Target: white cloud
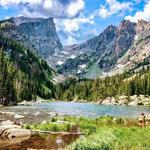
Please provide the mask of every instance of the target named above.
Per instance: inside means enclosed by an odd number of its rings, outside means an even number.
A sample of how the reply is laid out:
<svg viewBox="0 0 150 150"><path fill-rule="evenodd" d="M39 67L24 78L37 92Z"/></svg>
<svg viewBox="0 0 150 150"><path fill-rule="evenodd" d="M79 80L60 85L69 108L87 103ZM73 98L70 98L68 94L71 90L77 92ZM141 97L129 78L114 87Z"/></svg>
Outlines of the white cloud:
<svg viewBox="0 0 150 150"><path fill-rule="evenodd" d="M63 31L70 33L74 32L79 30L81 25L86 24L94 24L95 22L91 19L87 17L83 16L84 17L80 17L71 19L55 19L55 21L56 27L58 31L63 29Z"/></svg>
<svg viewBox="0 0 150 150"><path fill-rule="evenodd" d="M67 14L68 12L69 16L73 17L74 16L80 11L84 9L85 5L84 1L82 0L78 0L74 2L69 5L67 9Z"/></svg>
<svg viewBox="0 0 150 150"><path fill-rule="evenodd" d="M6 8L10 6L13 6L21 4L27 4L27 3L31 5L35 4L39 4L43 1L41 0L1 0L0 3L0 5L6 7Z"/></svg>
<svg viewBox="0 0 150 150"><path fill-rule="evenodd" d="M0 6L7 8L12 7L18 7L19 9L20 14L22 14L31 17L48 17L63 18L73 17L77 15L84 9L85 5L85 4L84 0L66 0L68 1L62 0L0 0Z"/></svg>
<svg viewBox="0 0 150 150"><path fill-rule="evenodd" d="M121 13L127 10L130 11L132 9L132 5L134 5L130 2L122 2L122 3L116 0L106 0L107 3L105 4L108 6L101 5L99 9L98 14L100 17L105 18L109 16L114 14Z"/></svg>
<svg viewBox="0 0 150 150"><path fill-rule="evenodd" d="M109 13L108 11L104 6L100 6L100 8L98 14L100 16L103 18L105 18L110 15L110 11Z"/></svg>
<svg viewBox="0 0 150 150"><path fill-rule="evenodd" d="M133 16L126 16L125 19L127 19L133 22L137 22L139 19L143 19L147 21L150 21L150 0L148 0L148 1L143 10L144 11L140 11L136 12L137 13Z"/></svg>
<svg viewBox="0 0 150 150"><path fill-rule="evenodd" d="M53 6L52 0L45 0L43 6L46 10L47 8L47 10L52 8Z"/></svg>

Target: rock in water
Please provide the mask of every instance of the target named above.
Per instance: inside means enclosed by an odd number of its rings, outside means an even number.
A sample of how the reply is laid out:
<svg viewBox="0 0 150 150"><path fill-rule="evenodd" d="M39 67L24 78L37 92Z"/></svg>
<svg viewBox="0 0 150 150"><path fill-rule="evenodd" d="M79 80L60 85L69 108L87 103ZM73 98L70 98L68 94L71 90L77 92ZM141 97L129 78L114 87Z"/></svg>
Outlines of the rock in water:
<svg viewBox="0 0 150 150"><path fill-rule="evenodd" d="M14 117L16 119L20 119L25 118L25 116L16 114Z"/></svg>

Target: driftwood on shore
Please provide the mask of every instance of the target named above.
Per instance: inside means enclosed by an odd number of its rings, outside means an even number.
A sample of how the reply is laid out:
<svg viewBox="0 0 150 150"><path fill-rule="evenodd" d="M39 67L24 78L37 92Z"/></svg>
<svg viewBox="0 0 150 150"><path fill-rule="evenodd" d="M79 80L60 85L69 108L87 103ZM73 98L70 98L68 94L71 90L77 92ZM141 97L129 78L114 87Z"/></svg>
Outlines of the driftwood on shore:
<svg viewBox="0 0 150 150"><path fill-rule="evenodd" d="M32 130L31 133L34 134L47 134L60 135L86 135L84 133L80 132L75 132L77 133L73 132L56 132L48 131L36 130Z"/></svg>
<svg viewBox="0 0 150 150"><path fill-rule="evenodd" d="M48 131L36 130L32 130L31 133L34 134L48 134L59 135L63 135L61 136L66 135L86 135L84 133L80 132L54 132Z"/></svg>

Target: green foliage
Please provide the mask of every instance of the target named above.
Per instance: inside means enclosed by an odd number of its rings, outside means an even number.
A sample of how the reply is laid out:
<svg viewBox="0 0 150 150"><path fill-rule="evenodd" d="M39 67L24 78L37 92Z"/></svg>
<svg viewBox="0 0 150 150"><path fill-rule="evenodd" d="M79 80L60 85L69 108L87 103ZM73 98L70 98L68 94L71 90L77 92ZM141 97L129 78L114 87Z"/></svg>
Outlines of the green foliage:
<svg viewBox="0 0 150 150"><path fill-rule="evenodd" d="M0 36L0 89L0 99L4 105L6 105L10 104L10 102L16 103L22 100L36 100L36 97L39 96L43 98L50 98L54 96L55 87L51 81L53 74L54 76L54 72L43 59L39 58L32 50L26 49L22 46L14 41Z"/></svg>
<svg viewBox="0 0 150 150"><path fill-rule="evenodd" d="M116 97L122 95L130 96L135 95L141 95L139 94L146 95L150 95L150 69L148 68L147 70L143 69L139 72L138 73L131 70L122 74L114 75L116 76L101 78L93 79L79 79L71 78L67 79L64 83L60 83L59 87L62 87L57 89L58 96L56 97L60 100L65 100L69 101L74 99L79 100L93 101L102 100L106 98L107 97Z"/></svg>
<svg viewBox="0 0 150 150"><path fill-rule="evenodd" d="M40 124L28 125L23 128L26 128L27 130L27 127L33 130L41 130L46 131L57 132L62 131L66 132L70 130L70 124L59 124L55 122L48 122L50 123Z"/></svg>
<svg viewBox="0 0 150 150"><path fill-rule="evenodd" d="M24 128L32 129L36 130L53 131L71 131L69 130L73 127L80 127L81 131L82 132L88 135L96 132L96 130L100 127L104 125L114 125L121 124L125 123L123 121L121 118L119 118L114 121L113 119L114 118L109 116L96 118L91 119L83 117L77 117L67 116L63 118L52 118L50 122L48 122L40 124L25 125ZM56 121L61 120L66 122L63 123L59 123ZM122 121L118 122L119 119L122 120Z"/></svg>
<svg viewBox="0 0 150 150"><path fill-rule="evenodd" d="M79 139L72 144L72 145L68 147L68 149L73 150L114 150L130 150L128 149L137 150L149 150L150 144L149 142L150 138L150 128L148 127L142 129L138 127L110 127L106 126L98 129L95 133L90 135L90 136L82 138L82 139L83 140Z"/></svg>
<svg viewBox="0 0 150 150"><path fill-rule="evenodd" d="M55 122L48 122L44 124L42 124L26 125L25 128L37 130L52 131L56 132L59 131L71 131L69 130L73 127L71 126L77 126L80 128L81 132L85 133L85 136L80 137L80 138L66 148L66 149L75 150L127 150L131 149L136 150L149 150L150 145L149 141L150 141L150 129L149 125L144 128L137 127L137 126L133 121L133 125L124 124L124 119L118 118L114 118L110 116L105 116L91 119L82 117L72 117L68 116L63 118L58 118L56 119L61 119L67 123L62 124Z"/></svg>

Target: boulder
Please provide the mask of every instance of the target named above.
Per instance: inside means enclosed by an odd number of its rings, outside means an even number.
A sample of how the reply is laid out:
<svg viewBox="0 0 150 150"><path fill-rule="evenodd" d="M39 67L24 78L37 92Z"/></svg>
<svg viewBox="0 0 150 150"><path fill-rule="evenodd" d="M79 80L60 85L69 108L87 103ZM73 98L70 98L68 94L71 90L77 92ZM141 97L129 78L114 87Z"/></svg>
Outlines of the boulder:
<svg viewBox="0 0 150 150"><path fill-rule="evenodd" d="M122 99L118 101L118 105L127 105L128 104L128 100L126 99Z"/></svg>
<svg viewBox="0 0 150 150"><path fill-rule="evenodd" d="M14 117L16 119L20 119L25 118L25 116L16 114Z"/></svg>
<svg viewBox="0 0 150 150"><path fill-rule="evenodd" d="M138 104L138 102L136 101L132 101L127 104L130 106L137 106Z"/></svg>
<svg viewBox="0 0 150 150"><path fill-rule="evenodd" d="M15 115L15 113L13 112L4 112L0 111L0 114L3 115Z"/></svg>
<svg viewBox="0 0 150 150"><path fill-rule="evenodd" d="M31 131L26 129L22 129L20 125L16 125L15 123L10 121L11 120L9 120L1 122L0 127L0 137L3 138L16 138L29 136L31 135Z"/></svg>
<svg viewBox="0 0 150 150"><path fill-rule="evenodd" d="M128 96L124 95L120 95L122 96L119 96L118 100L123 100L128 99Z"/></svg>
<svg viewBox="0 0 150 150"><path fill-rule="evenodd" d="M11 128L7 130L6 131L8 135L7 138L13 138L26 137L31 135L31 131L26 129L16 128Z"/></svg>
<svg viewBox="0 0 150 150"><path fill-rule="evenodd" d="M144 104L142 105L148 106L146 105L150 105L150 97L143 97L145 98L141 99L142 103Z"/></svg>
<svg viewBox="0 0 150 150"><path fill-rule="evenodd" d="M130 96L130 101L134 101L137 100L138 96L136 95L132 95L134 96Z"/></svg>
<svg viewBox="0 0 150 150"><path fill-rule="evenodd" d="M13 122L9 120L5 121L2 121L0 124L0 126L7 125L14 125L14 122Z"/></svg>
<svg viewBox="0 0 150 150"><path fill-rule="evenodd" d="M111 101L111 97L107 97L107 98L103 100L101 104L108 105L112 105Z"/></svg>

